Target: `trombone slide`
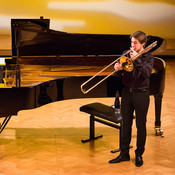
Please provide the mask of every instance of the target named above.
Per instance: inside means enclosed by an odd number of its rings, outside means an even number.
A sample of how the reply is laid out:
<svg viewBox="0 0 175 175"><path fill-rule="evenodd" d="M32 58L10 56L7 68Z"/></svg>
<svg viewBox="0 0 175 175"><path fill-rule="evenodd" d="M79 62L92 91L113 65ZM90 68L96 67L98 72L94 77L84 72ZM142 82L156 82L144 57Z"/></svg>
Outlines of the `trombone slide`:
<svg viewBox="0 0 175 175"><path fill-rule="evenodd" d="M87 90L86 89L85 91L83 87L89 82L102 72L115 63L120 60L120 64L122 65L123 69L130 72L132 71L134 67L133 65L133 61L134 61L144 53L148 52L150 50L157 45L157 41L154 42L148 46L142 51L132 58L131 59L127 57L124 56L131 52L131 50L129 50L123 55L118 58L104 68L100 71L85 82L80 86L82 92L85 94L92 90L93 89L98 85L105 80L110 76L116 72L118 70L115 70L109 74L101 80Z"/></svg>

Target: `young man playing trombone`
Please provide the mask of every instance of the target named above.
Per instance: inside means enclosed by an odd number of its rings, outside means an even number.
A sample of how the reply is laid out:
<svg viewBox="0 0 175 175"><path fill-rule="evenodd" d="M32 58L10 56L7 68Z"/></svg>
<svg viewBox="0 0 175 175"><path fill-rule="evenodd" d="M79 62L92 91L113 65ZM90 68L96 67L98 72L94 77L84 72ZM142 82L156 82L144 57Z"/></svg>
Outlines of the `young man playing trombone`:
<svg viewBox="0 0 175 175"><path fill-rule="evenodd" d="M120 144L121 148L121 152L119 156L114 159L110 160L109 163L118 163L124 161L129 161L130 159L129 151L129 147L131 140L132 129L133 117L133 113L135 110L137 133L137 147L135 151L135 165L138 167L142 166L143 162L142 156L144 152L145 148L146 136L146 123L147 113L149 105L149 89L150 77L153 67L154 61L154 57L149 51L140 55L137 59L133 59L133 70L127 71L124 67L121 62L114 65L114 69L118 71L118 73L121 72L123 77L122 81L123 87L121 97L122 95L121 106L121 111L123 120L121 130L121 142ZM131 40L131 45L130 52L126 56L131 59L135 57L144 50L144 48L147 42L147 35L141 31L137 31L130 36Z"/></svg>

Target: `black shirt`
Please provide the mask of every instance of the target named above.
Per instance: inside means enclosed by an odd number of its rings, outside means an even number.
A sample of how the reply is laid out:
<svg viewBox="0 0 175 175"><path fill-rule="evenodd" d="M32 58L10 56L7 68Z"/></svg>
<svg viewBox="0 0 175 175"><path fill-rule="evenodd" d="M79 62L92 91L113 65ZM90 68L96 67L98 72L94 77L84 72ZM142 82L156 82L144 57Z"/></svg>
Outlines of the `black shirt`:
<svg viewBox="0 0 175 175"><path fill-rule="evenodd" d="M154 61L154 56L149 52L143 54L139 57L133 62L134 67L133 71L129 72L128 72L124 70L122 74L123 76L122 80L122 84L126 87L136 89L145 89L149 88L150 78L153 67ZM130 54L126 55L124 55L130 58Z"/></svg>

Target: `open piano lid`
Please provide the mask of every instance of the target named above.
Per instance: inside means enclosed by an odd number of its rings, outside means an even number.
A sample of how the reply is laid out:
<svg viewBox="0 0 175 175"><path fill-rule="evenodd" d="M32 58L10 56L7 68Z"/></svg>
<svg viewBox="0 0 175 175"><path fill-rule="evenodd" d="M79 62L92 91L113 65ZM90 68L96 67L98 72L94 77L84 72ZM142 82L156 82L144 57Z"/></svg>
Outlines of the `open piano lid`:
<svg viewBox="0 0 175 175"><path fill-rule="evenodd" d="M93 55L97 56L98 55L121 55L125 49L126 50L130 48L130 35L94 34L89 34L69 33L51 30L49 27L50 20L41 18L39 19L12 19L11 22L12 44L12 56L17 58L17 48L19 48L19 55L21 58L25 58L25 56L63 56L80 55L84 56ZM148 36L148 41L147 45L151 44L152 42L157 41L157 46L152 49L151 52L157 50L162 44L164 40L162 38L154 36Z"/></svg>

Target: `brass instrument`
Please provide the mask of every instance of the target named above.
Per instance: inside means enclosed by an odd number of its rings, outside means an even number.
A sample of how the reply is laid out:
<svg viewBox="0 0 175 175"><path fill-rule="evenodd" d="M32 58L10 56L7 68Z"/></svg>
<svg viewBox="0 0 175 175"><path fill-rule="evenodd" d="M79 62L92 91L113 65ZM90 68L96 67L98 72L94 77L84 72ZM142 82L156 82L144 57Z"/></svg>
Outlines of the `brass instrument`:
<svg viewBox="0 0 175 175"><path fill-rule="evenodd" d="M118 58L104 68L100 71L85 82L81 85L81 91L85 94L92 90L93 89L102 82L117 71L119 70L115 70L109 74L101 80L87 90L84 90L83 87L84 86L98 75L109 67L113 64L120 60L120 63L122 67L125 71L131 72L132 71L134 67L133 62L134 61L144 53L148 52L150 50L157 45L157 41L154 42L148 46L142 51L135 56L131 58L126 57L125 55L126 55L132 51L130 50L129 50L123 55Z"/></svg>

